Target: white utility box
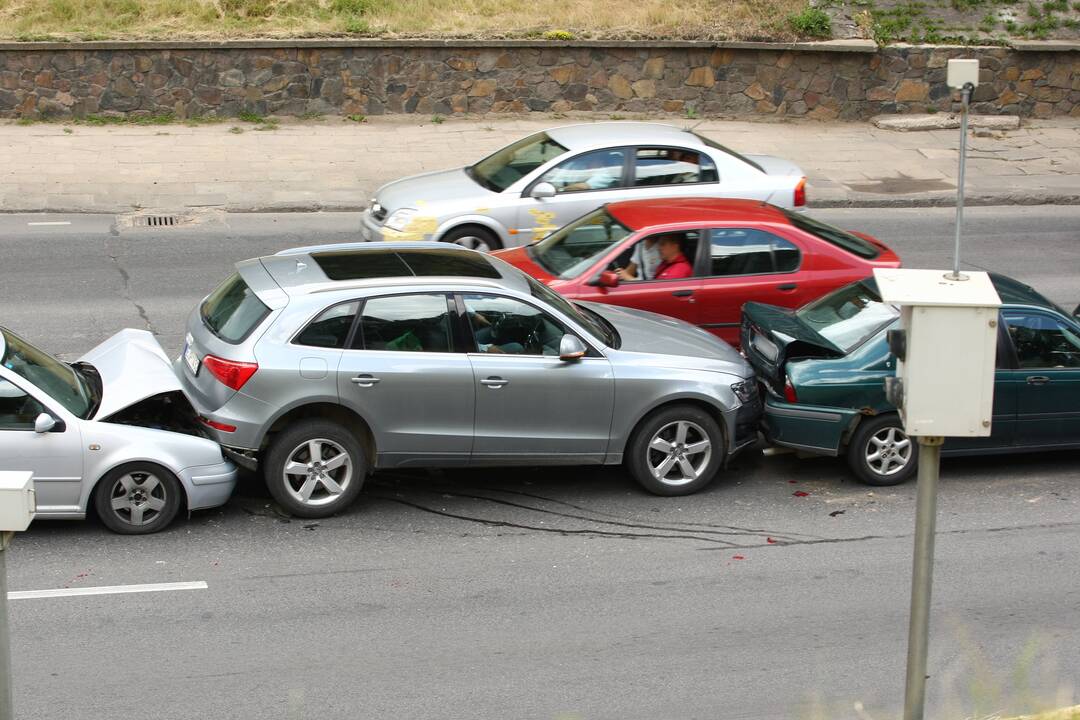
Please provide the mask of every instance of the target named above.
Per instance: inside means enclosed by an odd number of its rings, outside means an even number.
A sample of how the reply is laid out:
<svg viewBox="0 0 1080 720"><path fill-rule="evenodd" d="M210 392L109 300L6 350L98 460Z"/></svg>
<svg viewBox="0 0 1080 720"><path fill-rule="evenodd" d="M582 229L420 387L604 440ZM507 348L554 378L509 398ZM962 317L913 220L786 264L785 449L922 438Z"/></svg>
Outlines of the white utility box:
<svg viewBox="0 0 1080 720"><path fill-rule="evenodd" d="M947 61L947 71L946 82L949 87L957 89L961 89L967 84L974 86L979 86L979 63L978 59L951 59Z"/></svg>
<svg viewBox="0 0 1080 720"><path fill-rule="evenodd" d="M35 516L36 503L33 482L33 473L29 471L0 471L0 531L7 532L18 531L25 531Z"/></svg>
<svg viewBox="0 0 1080 720"><path fill-rule="evenodd" d="M901 331L890 337L890 345L897 358L896 381L892 384L890 396L900 411L905 430L911 436L969 437L990 435L991 427L1000 299L988 275L983 272L965 272L959 280L951 279L951 272L941 270L875 269L874 274L882 300L901 307Z"/></svg>

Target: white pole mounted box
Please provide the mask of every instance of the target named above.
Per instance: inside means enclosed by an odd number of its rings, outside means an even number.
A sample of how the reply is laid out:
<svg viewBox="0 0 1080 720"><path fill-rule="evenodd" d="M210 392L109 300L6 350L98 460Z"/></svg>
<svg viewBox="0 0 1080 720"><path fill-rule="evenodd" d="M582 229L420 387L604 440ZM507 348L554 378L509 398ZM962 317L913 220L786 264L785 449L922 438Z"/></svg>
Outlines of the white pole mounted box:
<svg viewBox="0 0 1080 720"><path fill-rule="evenodd" d="M971 271L954 280L948 270L875 269L874 274L882 300L901 308L901 331L890 336L890 346L897 359L897 381L889 395L900 411L906 433L913 436L968 437L989 436L991 431L1000 299L987 273Z"/></svg>
<svg viewBox="0 0 1080 720"><path fill-rule="evenodd" d="M0 531L7 532L20 532L26 530L35 516L36 504L33 482L33 473L29 471L0 471Z"/></svg>

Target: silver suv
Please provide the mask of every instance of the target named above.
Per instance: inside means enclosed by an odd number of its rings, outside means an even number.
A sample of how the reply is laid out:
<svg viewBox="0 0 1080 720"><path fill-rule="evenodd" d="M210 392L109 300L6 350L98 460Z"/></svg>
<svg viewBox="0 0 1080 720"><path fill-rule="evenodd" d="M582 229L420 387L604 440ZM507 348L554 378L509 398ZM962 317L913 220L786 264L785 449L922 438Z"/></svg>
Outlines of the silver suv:
<svg viewBox="0 0 1080 720"><path fill-rule="evenodd" d="M454 245L410 242L306 247L236 263L236 273L202 301L189 318L186 344L174 368L203 422L234 458L249 466L258 461L274 499L297 517L322 517L343 509L357 496L367 475L379 468L468 466L624 464L645 489L661 495L685 495L706 486L732 454L754 441L761 406L751 368L736 351L707 332L680 321L632 309L570 302L500 259Z"/></svg>

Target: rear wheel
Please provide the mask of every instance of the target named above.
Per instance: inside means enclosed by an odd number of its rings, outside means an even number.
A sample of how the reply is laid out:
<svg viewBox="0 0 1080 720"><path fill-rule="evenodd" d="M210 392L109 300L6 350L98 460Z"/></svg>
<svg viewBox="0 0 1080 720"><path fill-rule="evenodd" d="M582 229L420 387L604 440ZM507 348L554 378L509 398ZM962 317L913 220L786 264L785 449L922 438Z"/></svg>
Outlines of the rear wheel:
<svg viewBox="0 0 1080 720"><path fill-rule="evenodd" d="M912 477L917 468L917 450L914 440L907 436L898 415L884 415L861 421L848 447L847 456L848 463L855 475L864 483L876 486L888 486L903 483Z"/></svg>
<svg viewBox="0 0 1080 720"><path fill-rule="evenodd" d="M174 518L181 504L182 486L172 473L155 464L140 462L122 466L111 471L99 482L94 492L94 505L100 519L110 530L122 534L150 534L164 529Z"/></svg>
<svg viewBox="0 0 1080 720"><path fill-rule="evenodd" d="M645 419L638 427L629 445L625 462L628 469L642 487L656 495L675 496L691 494L705 487L714 479L722 463L725 452L722 433L715 419L703 410L689 405L681 405L660 410Z"/></svg>
<svg viewBox="0 0 1080 720"><path fill-rule="evenodd" d="M494 233L482 227L471 225L450 230L441 238L442 242L457 244L467 248L484 252L488 252L501 249L502 244Z"/></svg>
<svg viewBox="0 0 1080 720"><path fill-rule="evenodd" d="M297 423L276 437L269 450L264 467L264 476L268 489L278 503L292 515L305 518L318 518L330 516L348 507L358 495L367 473L367 462L363 449L358 441L348 429L336 423L322 420L304 420Z"/></svg>

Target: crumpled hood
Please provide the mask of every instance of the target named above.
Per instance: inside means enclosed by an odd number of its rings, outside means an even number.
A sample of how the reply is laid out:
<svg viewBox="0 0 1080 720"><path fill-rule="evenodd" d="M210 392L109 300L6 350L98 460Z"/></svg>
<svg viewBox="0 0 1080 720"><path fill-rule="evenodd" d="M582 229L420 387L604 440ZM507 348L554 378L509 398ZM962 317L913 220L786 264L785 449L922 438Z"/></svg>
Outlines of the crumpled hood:
<svg viewBox="0 0 1080 720"><path fill-rule="evenodd" d="M669 361L663 364L670 366L724 372L741 377L752 376L752 368L736 350L719 338L689 323L662 315L632 308L583 301L580 304L600 314L616 328L621 340L619 351L647 353L668 357Z"/></svg>
<svg viewBox="0 0 1080 720"><path fill-rule="evenodd" d="M81 357L78 361L92 365L99 373L103 386L101 404L93 419L106 418L147 398L164 393L181 390L181 386L164 351L151 333L147 331L128 328L120 331Z"/></svg>
<svg viewBox="0 0 1080 720"><path fill-rule="evenodd" d="M385 185L376 192L375 200L390 213L402 208L409 207L421 209L443 203L467 200L480 200L485 197L495 194L473 181L466 173L464 167L455 169L435 172L408 177Z"/></svg>

